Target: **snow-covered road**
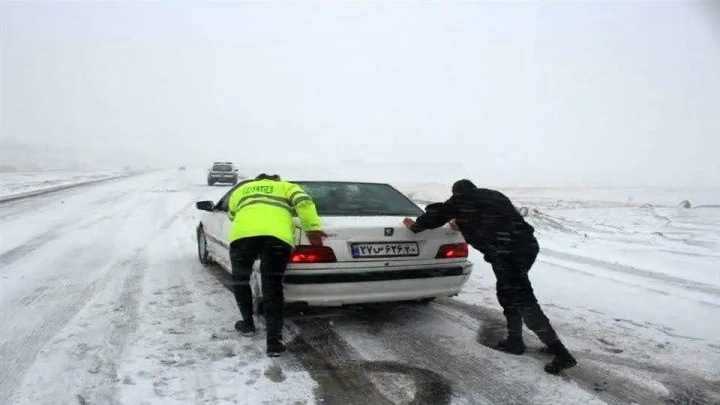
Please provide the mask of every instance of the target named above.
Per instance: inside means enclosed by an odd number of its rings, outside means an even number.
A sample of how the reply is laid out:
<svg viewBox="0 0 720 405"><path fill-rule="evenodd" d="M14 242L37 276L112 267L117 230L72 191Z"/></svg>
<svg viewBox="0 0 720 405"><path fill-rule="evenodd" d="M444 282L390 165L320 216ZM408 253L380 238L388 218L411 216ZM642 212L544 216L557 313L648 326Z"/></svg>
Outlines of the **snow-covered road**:
<svg viewBox="0 0 720 405"><path fill-rule="evenodd" d="M0 204L0 262L1 292L0 403L36 404L295 403L358 404L412 403L455 404L504 403L720 403L720 229L720 209L689 210L636 208L543 210L533 218L544 250L531 274L539 299L580 364L562 377L545 375L541 365L550 359L537 350L541 345L528 334L529 355L511 356L487 348L502 332L502 317L494 295L492 272L475 254L475 273L462 295L425 305L378 306L335 309L289 310L286 336L290 350L287 356L272 360L264 356L263 328L253 339L240 336L232 328L239 315L222 270L203 267L197 260L193 232L199 215L193 202L222 195L226 187L206 187L202 174L191 172L157 172Z"/></svg>

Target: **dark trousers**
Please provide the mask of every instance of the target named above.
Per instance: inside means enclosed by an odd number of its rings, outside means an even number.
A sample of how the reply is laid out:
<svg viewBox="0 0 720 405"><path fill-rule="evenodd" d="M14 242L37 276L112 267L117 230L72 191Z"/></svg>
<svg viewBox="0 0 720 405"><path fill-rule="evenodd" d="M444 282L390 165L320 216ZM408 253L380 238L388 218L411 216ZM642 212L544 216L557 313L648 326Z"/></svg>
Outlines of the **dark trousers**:
<svg viewBox="0 0 720 405"><path fill-rule="evenodd" d="M522 339L522 333L523 323L539 337L542 342L549 346L557 344L559 340L547 317L540 308L534 293L528 274L539 252L539 246L535 240L522 246L507 250L502 254L496 255L492 260L491 264L497 280L497 292L498 300L503 309L507 321L508 339Z"/></svg>
<svg viewBox="0 0 720 405"><path fill-rule="evenodd" d="M252 292L249 282L254 262L259 258L261 262L260 271L267 335L267 339L282 339L284 301L283 282L284 275L291 253L291 247L286 243L274 237L268 236L258 236L235 240L230 245L230 256L232 267L232 289L243 319L249 322L253 321L253 301Z"/></svg>

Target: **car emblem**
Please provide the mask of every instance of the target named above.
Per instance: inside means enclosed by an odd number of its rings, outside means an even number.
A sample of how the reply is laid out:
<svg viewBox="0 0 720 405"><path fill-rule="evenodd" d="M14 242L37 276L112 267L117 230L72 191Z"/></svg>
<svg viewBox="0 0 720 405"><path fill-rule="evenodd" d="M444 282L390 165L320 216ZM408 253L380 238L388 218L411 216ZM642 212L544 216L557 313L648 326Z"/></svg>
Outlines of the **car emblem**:
<svg viewBox="0 0 720 405"><path fill-rule="evenodd" d="M384 231L384 235L387 236L392 236L394 232L394 228L385 228Z"/></svg>

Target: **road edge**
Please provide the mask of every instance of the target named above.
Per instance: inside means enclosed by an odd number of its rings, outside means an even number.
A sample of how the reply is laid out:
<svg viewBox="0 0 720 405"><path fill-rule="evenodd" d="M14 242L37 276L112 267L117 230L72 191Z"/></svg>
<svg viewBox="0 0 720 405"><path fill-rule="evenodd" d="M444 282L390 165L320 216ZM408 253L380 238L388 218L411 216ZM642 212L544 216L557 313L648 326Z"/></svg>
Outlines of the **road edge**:
<svg viewBox="0 0 720 405"><path fill-rule="evenodd" d="M143 171L139 172L131 172L120 175L113 176L73 183L51 187L44 189L37 190L6 196L0 196L0 204L52 193L65 190L83 186L91 185L113 180L117 180L138 175L149 173L149 171Z"/></svg>

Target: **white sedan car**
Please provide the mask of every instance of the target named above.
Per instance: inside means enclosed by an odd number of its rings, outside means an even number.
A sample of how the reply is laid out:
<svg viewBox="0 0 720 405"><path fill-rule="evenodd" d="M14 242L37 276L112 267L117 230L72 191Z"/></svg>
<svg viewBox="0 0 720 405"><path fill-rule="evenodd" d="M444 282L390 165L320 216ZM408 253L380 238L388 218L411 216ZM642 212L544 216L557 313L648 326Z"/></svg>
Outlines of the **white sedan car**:
<svg viewBox="0 0 720 405"><path fill-rule="evenodd" d="M424 211L402 193L388 184L375 183L313 181L295 181L314 200L325 231L328 235L324 247L311 247L296 216L296 246L284 277L285 302L306 304L312 306L337 306L352 304L403 301L417 301L428 302L438 297L457 295L470 276L473 265L468 259L468 247L461 234L447 226L414 234L402 225L403 218L420 216ZM228 236L231 224L227 216L228 202L231 194L242 182L226 193L218 202L202 201L196 204L197 208L205 211L197 227L197 235L199 259L203 264L216 263L230 273ZM256 262L251 281L256 304L260 302L260 279Z"/></svg>

